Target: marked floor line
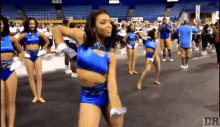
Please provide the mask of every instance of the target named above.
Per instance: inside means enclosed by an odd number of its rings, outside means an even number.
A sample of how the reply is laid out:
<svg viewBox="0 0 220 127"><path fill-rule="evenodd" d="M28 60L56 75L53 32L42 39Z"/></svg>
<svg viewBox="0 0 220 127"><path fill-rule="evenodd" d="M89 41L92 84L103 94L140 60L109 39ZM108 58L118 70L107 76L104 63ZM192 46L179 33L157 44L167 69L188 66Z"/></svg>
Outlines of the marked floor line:
<svg viewBox="0 0 220 127"><path fill-rule="evenodd" d="M196 57L191 60L194 60L201 59L209 57L216 55L217 54L212 54L208 55L199 57Z"/></svg>

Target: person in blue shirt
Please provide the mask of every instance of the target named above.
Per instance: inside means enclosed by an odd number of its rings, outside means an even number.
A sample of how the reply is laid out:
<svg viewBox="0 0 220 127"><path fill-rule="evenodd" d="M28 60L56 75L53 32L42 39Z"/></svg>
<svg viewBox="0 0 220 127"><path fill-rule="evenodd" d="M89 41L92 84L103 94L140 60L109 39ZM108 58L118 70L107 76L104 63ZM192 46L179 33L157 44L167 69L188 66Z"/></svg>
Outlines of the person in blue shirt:
<svg viewBox="0 0 220 127"><path fill-rule="evenodd" d="M191 47L192 45L192 34L193 32L196 33L198 32L198 29L195 28L188 25L188 21L186 20L185 20L183 25L181 27L177 28L175 32L179 34L179 38L180 42L179 41L180 49L180 54L182 61L182 66L181 64L180 68L184 69L188 68L188 59L191 57L192 53Z"/></svg>
<svg viewBox="0 0 220 127"><path fill-rule="evenodd" d="M163 62L166 61L166 47L168 50L169 56L169 60L172 61L174 60L171 58L171 56L172 42L170 36L171 31L172 33L172 25L171 25L167 23L167 20L164 16L162 25L159 26L158 30L160 33L160 42L161 50L163 50L163 58L162 60Z"/></svg>

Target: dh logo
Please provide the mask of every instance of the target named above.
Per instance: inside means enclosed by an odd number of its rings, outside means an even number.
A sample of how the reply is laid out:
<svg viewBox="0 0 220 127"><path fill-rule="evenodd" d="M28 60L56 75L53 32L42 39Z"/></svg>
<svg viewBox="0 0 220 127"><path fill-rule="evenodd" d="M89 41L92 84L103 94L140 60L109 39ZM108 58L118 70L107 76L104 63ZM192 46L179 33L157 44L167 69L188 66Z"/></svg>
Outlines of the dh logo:
<svg viewBox="0 0 220 127"><path fill-rule="evenodd" d="M219 127L220 124L219 121L220 120L219 117L204 117L203 120L203 127Z"/></svg>

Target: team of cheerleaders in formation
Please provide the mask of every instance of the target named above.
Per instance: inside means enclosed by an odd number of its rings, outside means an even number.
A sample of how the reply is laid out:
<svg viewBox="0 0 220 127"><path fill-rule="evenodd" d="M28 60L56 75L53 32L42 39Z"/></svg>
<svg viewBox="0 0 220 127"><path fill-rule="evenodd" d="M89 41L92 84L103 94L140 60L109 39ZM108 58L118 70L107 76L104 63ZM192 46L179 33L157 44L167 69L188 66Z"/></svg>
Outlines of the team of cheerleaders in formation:
<svg viewBox="0 0 220 127"><path fill-rule="evenodd" d="M30 86L34 96L32 102L46 102L41 96L42 86L42 61L41 56L46 54L46 50L50 57L53 36L58 51L65 52L67 61L70 61L72 71L76 73L81 85L81 89L80 112L78 125L81 127L96 127L99 125L101 114L103 114L108 125L112 127L122 127L123 125L124 114L126 113L126 108L122 106L118 91L116 80L116 55L110 50L115 49L116 43L120 43L123 52L125 46L127 50L128 60L128 74L135 74L139 73L135 69L135 64L137 53L137 48L139 39L143 39L143 47L146 53L146 66L137 84L137 89L141 89L142 81L144 77L150 70L153 64L156 69L154 84L161 84L158 80L160 69L160 59L158 53L160 49L158 41L158 31L161 32L161 30L166 28L170 33L172 31L169 25L161 25L158 30L150 27L147 22L140 32L140 24L134 24L130 21L127 26L125 22L122 22L122 28L118 30L116 25L111 20L108 13L105 10L101 9L97 11L93 11L87 20L84 30L79 28L75 28L73 24L70 28L68 25L55 27L43 34L37 30L38 22L33 18L25 19L23 32L16 38L12 36L9 36L9 29L8 20L2 16L0 17L1 23L1 122L1 127L14 127L15 117L15 103L17 87L17 76L14 70L20 66L24 58L24 60L28 75ZM63 39L64 36L74 39L75 45L71 44ZM13 58L15 53L19 56L18 60L13 62ZM40 45L40 39L41 40L46 43ZM169 50L169 56L171 62L171 51ZM165 56L165 51L163 51L163 56ZM166 20L162 21L166 24ZM36 76L36 84L34 78ZM8 122L6 124L6 117ZM164 61L165 57L161 60Z"/></svg>

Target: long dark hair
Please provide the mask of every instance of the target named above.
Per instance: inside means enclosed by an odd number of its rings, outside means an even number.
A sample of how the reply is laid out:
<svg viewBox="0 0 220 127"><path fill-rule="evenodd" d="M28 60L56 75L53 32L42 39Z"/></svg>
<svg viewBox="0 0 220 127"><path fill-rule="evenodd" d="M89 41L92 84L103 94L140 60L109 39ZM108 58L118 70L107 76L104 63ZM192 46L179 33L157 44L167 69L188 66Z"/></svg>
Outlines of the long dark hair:
<svg viewBox="0 0 220 127"><path fill-rule="evenodd" d="M35 18L27 18L24 22L24 31L22 32L29 32L30 31L29 26L30 20L34 20L35 22L35 27L34 32L36 33L37 32L37 28L38 24Z"/></svg>
<svg viewBox="0 0 220 127"><path fill-rule="evenodd" d="M156 29L153 29L148 32L148 36L151 38L147 40L155 41L155 36L154 35L156 31Z"/></svg>
<svg viewBox="0 0 220 127"><path fill-rule="evenodd" d="M9 24L10 27L15 27L15 23L12 21L10 21Z"/></svg>
<svg viewBox="0 0 220 127"><path fill-rule="evenodd" d="M208 26L210 25L206 24L203 29L204 30L206 30L210 27Z"/></svg>
<svg viewBox="0 0 220 127"><path fill-rule="evenodd" d="M4 24L4 28L1 34L2 37L6 36L10 33L9 28L8 19L4 17L1 15L0 14L0 19L3 23Z"/></svg>
<svg viewBox="0 0 220 127"><path fill-rule="evenodd" d="M131 30L131 26L135 24L130 24L127 28L127 33L131 32L135 32Z"/></svg>
<svg viewBox="0 0 220 127"><path fill-rule="evenodd" d="M75 28L76 26L76 24L72 22L69 24L70 29L71 28Z"/></svg>
<svg viewBox="0 0 220 127"><path fill-rule="evenodd" d="M109 15L109 13L104 9L98 9L100 10L93 11L87 19L85 27L85 30L84 30L86 34L86 42L84 43L84 47L90 47L94 45L97 41L97 40L94 29L96 21L97 16L101 14L105 14ZM105 44L106 48L114 48L115 46L115 39L114 39L116 35L116 28L117 28L111 21L112 27L112 33L110 38L106 38L105 42L106 42Z"/></svg>
<svg viewBox="0 0 220 127"><path fill-rule="evenodd" d="M203 35L206 35L208 32L209 25L207 24L206 24L203 29Z"/></svg>
<svg viewBox="0 0 220 127"><path fill-rule="evenodd" d="M214 26L217 28L215 29L219 29L219 21L214 24Z"/></svg>

